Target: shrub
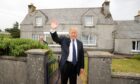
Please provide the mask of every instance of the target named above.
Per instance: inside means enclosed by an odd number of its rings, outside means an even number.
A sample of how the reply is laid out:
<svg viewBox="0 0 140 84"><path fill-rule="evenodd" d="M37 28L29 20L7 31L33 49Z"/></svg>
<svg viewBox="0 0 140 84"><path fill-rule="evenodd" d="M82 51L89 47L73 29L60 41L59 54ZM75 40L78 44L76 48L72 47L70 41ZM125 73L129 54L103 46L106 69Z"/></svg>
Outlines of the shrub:
<svg viewBox="0 0 140 84"><path fill-rule="evenodd" d="M16 57L21 56L25 56L25 51L29 49L38 49L36 48L43 49L48 49L48 46L46 45L41 44L39 41L37 41L29 39L10 39L6 38L2 40L0 40L0 52L1 50L0 54L3 55L18 56Z"/></svg>
<svg viewBox="0 0 140 84"><path fill-rule="evenodd" d="M11 35L9 34L0 34L0 40L1 40L5 38L11 38Z"/></svg>

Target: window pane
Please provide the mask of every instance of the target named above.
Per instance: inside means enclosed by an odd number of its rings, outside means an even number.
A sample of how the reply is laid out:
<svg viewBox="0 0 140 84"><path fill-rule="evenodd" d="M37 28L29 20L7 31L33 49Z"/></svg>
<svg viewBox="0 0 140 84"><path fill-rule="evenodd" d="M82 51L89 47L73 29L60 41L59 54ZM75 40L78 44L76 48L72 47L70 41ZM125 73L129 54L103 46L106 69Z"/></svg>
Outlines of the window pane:
<svg viewBox="0 0 140 84"><path fill-rule="evenodd" d="M53 41L50 35L51 34L46 34L46 40L48 44L53 44Z"/></svg>
<svg viewBox="0 0 140 84"><path fill-rule="evenodd" d="M89 44L96 44L96 36L90 35L89 42Z"/></svg>
<svg viewBox="0 0 140 84"><path fill-rule="evenodd" d="M140 41L136 42L138 43L137 47L138 45L138 50L140 50Z"/></svg>
<svg viewBox="0 0 140 84"><path fill-rule="evenodd" d="M84 44L88 44L88 35L86 35L82 34L82 38L81 39Z"/></svg>
<svg viewBox="0 0 140 84"><path fill-rule="evenodd" d="M91 34L84 34L83 32L81 39L84 45L85 44L92 45L96 45L96 36Z"/></svg>
<svg viewBox="0 0 140 84"><path fill-rule="evenodd" d="M36 26L42 26L43 25L42 22L42 17L36 17Z"/></svg>
<svg viewBox="0 0 140 84"><path fill-rule="evenodd" d="M86 16L85 19L85 26L93 26L93 16Z"/></svg>
<svg viewBox="0 0 140 84"><path fill-rule="evenodd" d="M132 49L135 50L135 41L132 41Z"/></svg>

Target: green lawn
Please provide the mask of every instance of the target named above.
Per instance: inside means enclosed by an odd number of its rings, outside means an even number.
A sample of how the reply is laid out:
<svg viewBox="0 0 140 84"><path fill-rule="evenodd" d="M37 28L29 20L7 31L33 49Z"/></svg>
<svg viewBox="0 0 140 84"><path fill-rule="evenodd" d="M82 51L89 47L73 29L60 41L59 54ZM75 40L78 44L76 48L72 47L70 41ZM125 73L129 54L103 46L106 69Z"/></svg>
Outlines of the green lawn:
<svg viewBox="0 0 140 84"><path fill-rule="evenodd" d="M140 73L140 60L136 59L112 59L112 71L115 72L125 72L128 73L126 72L135 73Z"/></svg>
<svg viewBox="0 0 140 84"><path fill-rule="evenodd" d="M133 73L139 73L140 75L140 55L135 55L137 56L132 56L134 57L127 59L129 58L125 58L121 59L123 58L119 59L112 59L112 65L111 66L112 72L121 72L130 73L128 72ZM87 74L88 66L88 57L85 57L85 70Z"/></svg>

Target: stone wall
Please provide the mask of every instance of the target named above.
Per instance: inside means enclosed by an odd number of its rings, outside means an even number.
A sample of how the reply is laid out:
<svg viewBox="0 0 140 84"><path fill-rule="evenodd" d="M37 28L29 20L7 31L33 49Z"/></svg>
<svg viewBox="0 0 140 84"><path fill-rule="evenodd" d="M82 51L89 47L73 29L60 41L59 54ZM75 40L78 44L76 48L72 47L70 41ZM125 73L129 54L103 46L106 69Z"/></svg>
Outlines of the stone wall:
<svg viewBox="0 0 140 84"><path fill-rule="evenodd" d="M47 61L46 55L47 57L47 51L45 50L35 49L25 52L27 53L27 57L18 58L7 56L0 56L0 84L48 84L46 80L46 67L45 65ZM111 73L111 61L112 56L110 53L101 51L88 51L88 60L89 58L88 65L88 84L140 84L140 74L136 74L136 75L133 74ZM54 79L57 80L58 75L57 71L51 78L50 84L55 82ZM54 53L58 56L62 55L61 54L61 51L56 49L54 49Z"/></svg>
<svg viewBox="0 0 140 84"><path fill-rule="evenodd" d="M23 59L19 58L17 60L17 58L6 56L2 56L4 57L0 57L0 84L28 84L26 83L27 77L26 63L26 59L22 58Z"/></svg>
<svg viewBox="0 0 140 84"><path fill-rule="evenodd" d="M48 62L47 58L48 54L48 50L38 49L34 49L26 51L27 55L27 57L21 57L5 56L0 56L0 84L49 84L47 80L47 63ZM51 76L48 80L50 80L50 82L52 82L57 79L57 76L55 75L58 75L56 70L56 73L53 74L53 76Z"/></svg>
<svg viewBox="0 0 140 84"><path fill-rule="evenodd" d="M111 84L140 84L140 74L128 73L112 73L112 80Z"/></svg>
<svg viewBox="0 0 140 84"><path fill-rule="evenodd" d="M0 59L0 84L46 84L47 80L46 82L46 75L47 75L46 71L47 55L47 50L37 49L34 49L26 51L27 55L27 57L22 58L18 58L11 56L12 57L8 56L1 56Z"/></svg>

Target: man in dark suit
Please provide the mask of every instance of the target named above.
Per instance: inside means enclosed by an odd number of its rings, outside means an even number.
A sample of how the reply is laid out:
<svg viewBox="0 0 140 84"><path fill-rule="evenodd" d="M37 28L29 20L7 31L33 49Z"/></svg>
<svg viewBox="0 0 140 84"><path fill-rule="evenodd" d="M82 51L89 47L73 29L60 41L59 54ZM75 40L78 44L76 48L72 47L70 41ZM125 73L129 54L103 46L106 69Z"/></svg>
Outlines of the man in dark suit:
<svg viewBox="0 0 140 84"><path fill-rule="evenodd" d="M61 45L62 56L61 57L60 64L61 80L61 84L67 84L69 78L69 80L70 84L77 84L77 75L82 75L84 72L84 54L83 43L77 39L77 29L74 27L70 28L69 33L69 38L67 37L59 37L56 31L56 29L58 26L58 25L57 21L52 21L51 24L51 34L53 41L54 41L59 44Z"/></svg>

